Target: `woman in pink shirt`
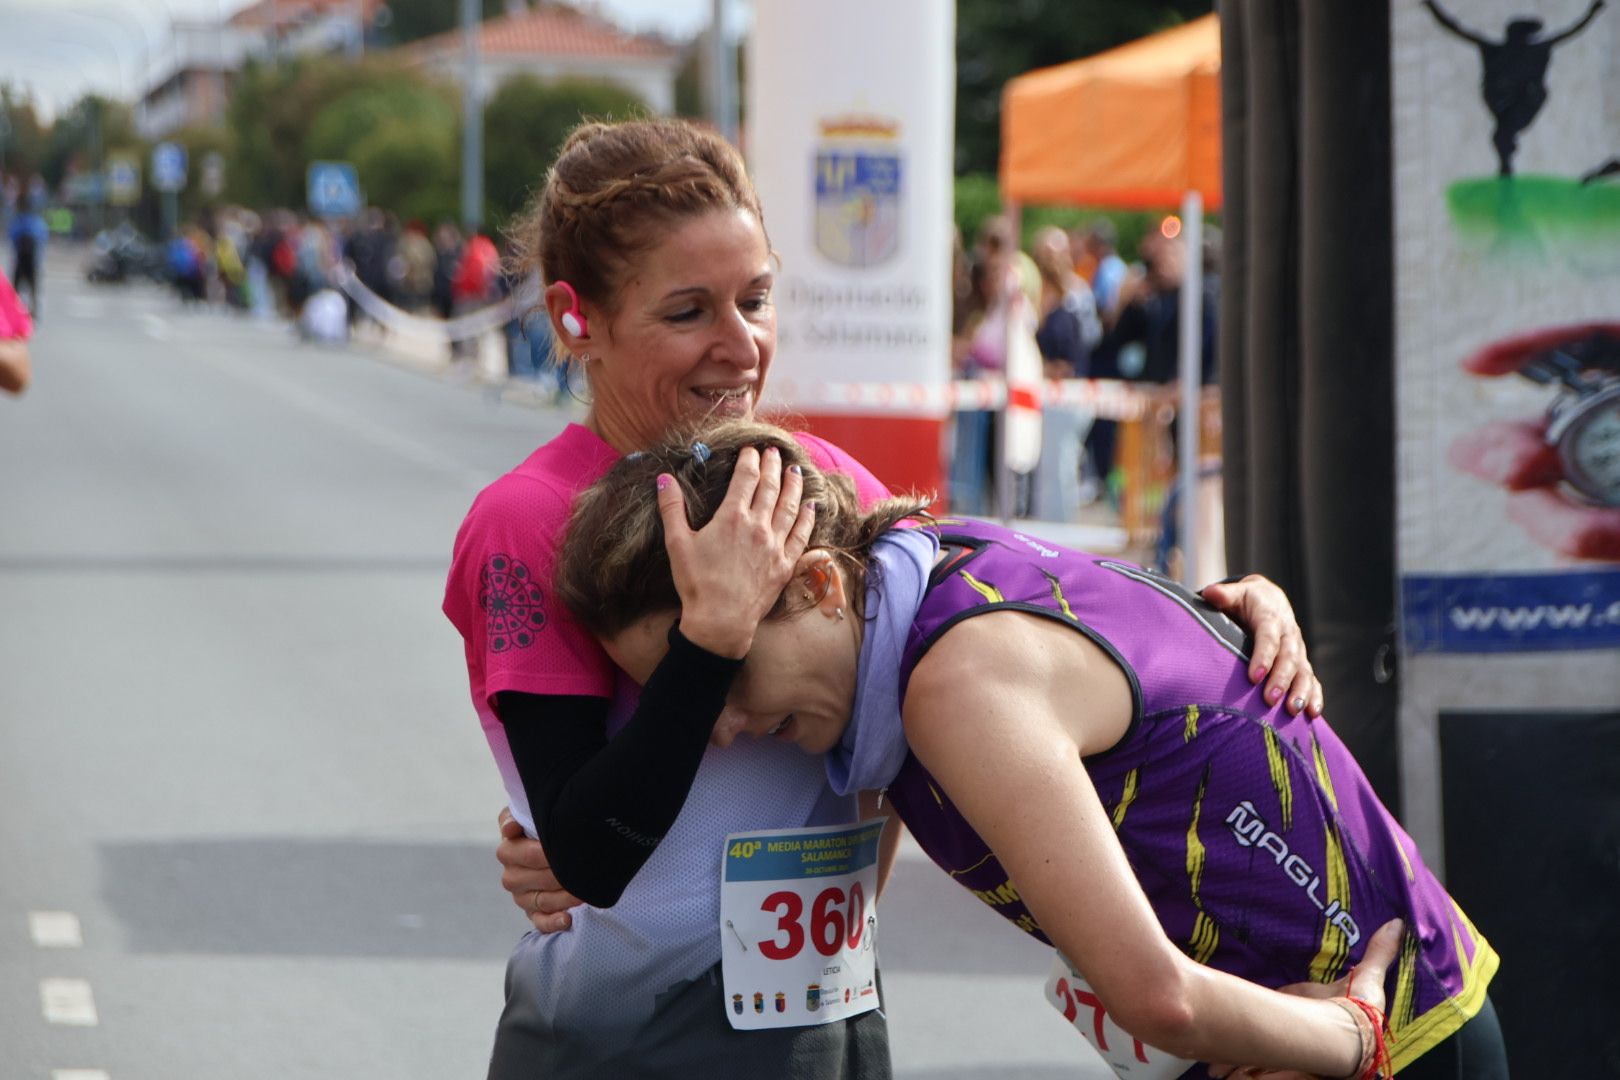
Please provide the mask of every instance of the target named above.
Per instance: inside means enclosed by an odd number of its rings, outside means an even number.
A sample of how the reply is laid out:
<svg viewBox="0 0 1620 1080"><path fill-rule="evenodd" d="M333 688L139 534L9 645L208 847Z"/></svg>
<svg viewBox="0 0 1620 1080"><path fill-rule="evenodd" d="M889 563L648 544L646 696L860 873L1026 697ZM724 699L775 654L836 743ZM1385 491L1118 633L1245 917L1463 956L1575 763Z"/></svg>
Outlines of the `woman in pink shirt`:
<svg viewBox="0 0 1620 1080"><path fill-rule="evenodd" d="M573 498L623 456L655 445L675 426L708 416L751 417L774 355L773 262L759 202L736 151L713 134L676 120L582 125L567 140L529 217L518 228L524 262L547 283L544 302L560 352L583 369L592 401L588 414L479 494L457 536L443 607L463 638L473 702L508 790L510 813L503 813L503 882L535 926L512 954L490 1077L888 1077L886 1024L881 1010L819 1025L744 1031L731 1027L719 979L719 870L723 838L730 832L855 823L856 801L833 795L818 764L768 744L727 746L737 724L722 714L728 673L739 661L705 648L699 612L644 689L635 686L551 594L553 568ZM1274 696L1316 709L1319 695L1284 596L1264 579L1222 593L1226 608L1257 635ZM866 503L884 494L882 485L848 455L810 435L799 436L817 466L851 475ZM797 479L773 453L760 463L765 487L788 524L797 518ZM738 593L774 598L783 582L773 567L729 567ZM605 556L617 538L601 537Z"/></svg>

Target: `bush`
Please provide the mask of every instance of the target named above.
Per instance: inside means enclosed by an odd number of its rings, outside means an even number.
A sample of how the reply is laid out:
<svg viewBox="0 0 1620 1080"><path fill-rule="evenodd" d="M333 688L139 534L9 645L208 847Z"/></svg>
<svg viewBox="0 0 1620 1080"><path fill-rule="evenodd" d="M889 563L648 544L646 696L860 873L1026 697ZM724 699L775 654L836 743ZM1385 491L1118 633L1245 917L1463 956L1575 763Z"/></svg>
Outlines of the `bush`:
<svg viewBox="0 0 1620 1080"><path fill-rule="evenodd" d="M545 176L568 133L584 119L622 119L649 114L647 104L636 95L613 84L583 80L562 80L549 84L531 76L518 76L504 82L484 106L484 139L486 218L491 230L502 228L543 185Z"/></svg>

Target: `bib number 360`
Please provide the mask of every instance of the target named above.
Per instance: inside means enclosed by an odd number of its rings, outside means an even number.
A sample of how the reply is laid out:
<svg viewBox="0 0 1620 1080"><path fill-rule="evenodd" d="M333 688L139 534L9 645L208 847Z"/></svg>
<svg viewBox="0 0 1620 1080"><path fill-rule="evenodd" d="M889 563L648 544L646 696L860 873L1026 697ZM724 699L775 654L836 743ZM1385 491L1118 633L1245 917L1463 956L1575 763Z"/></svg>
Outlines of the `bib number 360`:
<svg viewBox="0 0 1620 1080"><path fill-rule="evenodd" d="M881 819L860 824L775 830L728 836L722 873L719 936L726 1017L732 1027L741 1030L824 1024L854 1016L880 1005L875 961L877 856L884 823Z"/></svg>
<svg viewBox="0 0 1620 1080"><path fill-rule="evenodd" d="M760 910L777 915L777 938L758 942L759 951L770 960L786 960L797 956L804 948L807 940L821 956L830 957L838 954L844 946L851 950L859 948L865 927L865 908L864 891L859 880L850 884L847 899L844 890L835 886L822 890L811 903L808 927L804 921L804 899L798 892L783 890L769 894Z"/></svg>

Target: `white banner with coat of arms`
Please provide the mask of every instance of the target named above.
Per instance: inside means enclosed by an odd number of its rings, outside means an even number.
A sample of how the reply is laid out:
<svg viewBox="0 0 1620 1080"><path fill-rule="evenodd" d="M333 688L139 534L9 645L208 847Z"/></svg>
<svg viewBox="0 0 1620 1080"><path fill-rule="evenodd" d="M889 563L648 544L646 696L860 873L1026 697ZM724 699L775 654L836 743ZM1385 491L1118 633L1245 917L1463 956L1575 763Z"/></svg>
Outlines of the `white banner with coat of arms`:
<svg viewBox="0 0 1620 1080"><path fill-rule="evenodd" d="M776 295L780 341L768 396L780 406L814 398L813 386L839 382L945 385L949 378L954 23L951 6L932 0L827 0L814 4L765 4L756 6L749 67L748 146L751 168L762 197L770 239L781 260ZM884 410L937 419L944 415L937 405L913 404Z"/></svg>

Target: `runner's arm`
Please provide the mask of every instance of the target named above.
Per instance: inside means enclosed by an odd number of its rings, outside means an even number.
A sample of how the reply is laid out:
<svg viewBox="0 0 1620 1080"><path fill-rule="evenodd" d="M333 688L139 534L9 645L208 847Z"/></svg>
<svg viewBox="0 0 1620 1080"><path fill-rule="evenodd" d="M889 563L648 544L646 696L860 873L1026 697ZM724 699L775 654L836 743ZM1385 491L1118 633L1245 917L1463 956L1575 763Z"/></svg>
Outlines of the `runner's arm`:
<svg viewBox="0 0 1620 1080"><path fill-rule="evenodd" d="M1065 677L1075 654L1004 620L990 632L963 635L962 630L994 619L968 620L942 637L912 675L904 708L905 729L913 751L1000 860L1041 929L1082 972L1121 1027L1145 1042L1184 1058L1302 1069L1325 1076L1346 1076L1356 1069L1362 1048L1356 1021L1339 1005L1281 994L1195 963L1168 939L1137 880L1080 758L1112 743L1086 745L1086 724L1072 721L1076 702L1105 697L1108 691L1094 676ZM1094 725L1117 733L1119 724Z"/></svg>
<svg viewBox="0 0 1620 1080"><path fill-rule="evenodd" d="M633 716L611 740L606 735L608 699L595 697L545 696L506 691L497 696L496 705L552 871L566 890L592 906L612 907L676 819L692 784L740 660L719 657L687 641L675 628L670 635L670 649L648 680Z"/></svg>

